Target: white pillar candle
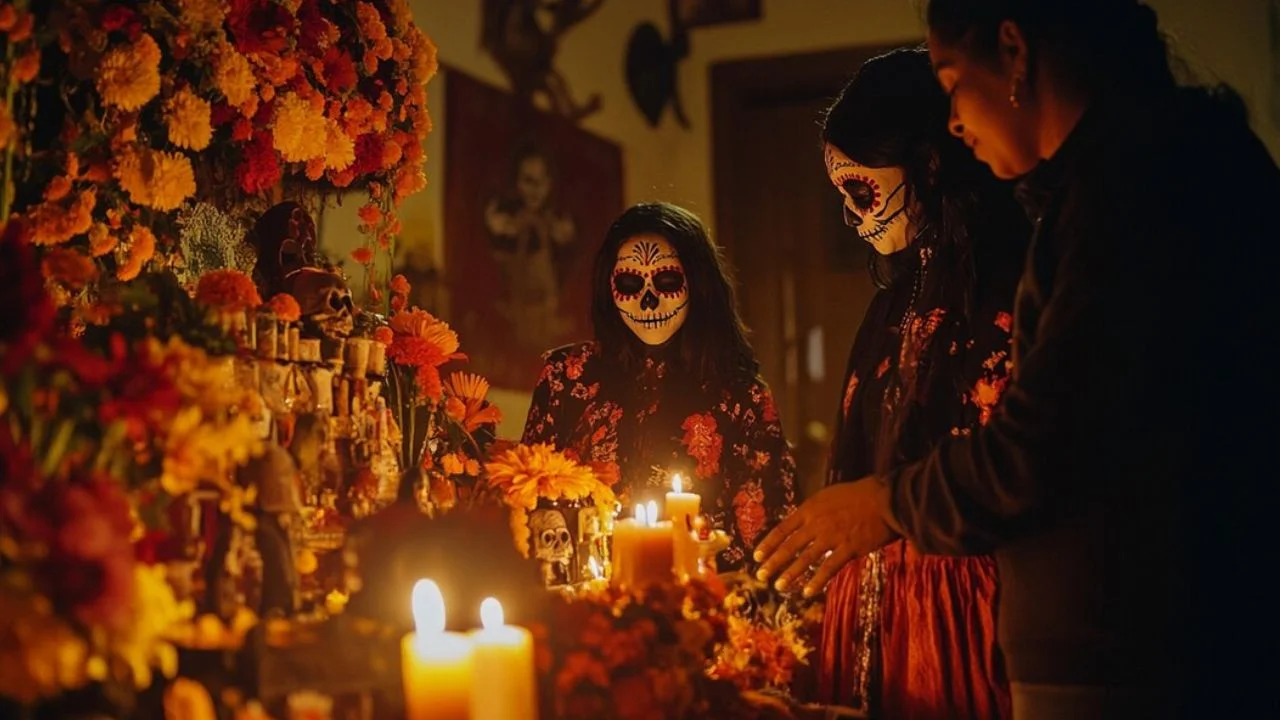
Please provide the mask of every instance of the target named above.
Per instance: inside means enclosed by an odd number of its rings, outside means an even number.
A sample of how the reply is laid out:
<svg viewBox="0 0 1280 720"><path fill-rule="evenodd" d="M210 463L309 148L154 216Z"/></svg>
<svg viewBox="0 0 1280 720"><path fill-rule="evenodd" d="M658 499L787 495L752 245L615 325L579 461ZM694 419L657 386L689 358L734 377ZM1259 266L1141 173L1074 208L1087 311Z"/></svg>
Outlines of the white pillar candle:
<svg viewBox="0 0 1280 720"><path fill-rule="evenodd" d="M416 631L407 634L402 642L402 674L405 696L405 720L469 720L474 673L474 644L466 635L444 631L446 626L443 597L437 585L431 580L419 580L414 586L412 600Z"/></svg>
<svg viewBox="0 0 1280 720"><path fill-rule="evenodd" d="M698 550L691 531L692 519L699 515L701 498L697 494L684 492L682 477L677 472L672 479L672 491L666 494L666 514L670 519L673 533L674 571L677 578L683 579L697 574L698 564Z"/></svg>
<svg viewBox="0 0 1280 720"><path fill-rule="evenodd" d="M651 501L647 507L637 505L634 519L622 521L616 524L613 537L614 546L611 583L621 587L630 586L635 587L669 580L672 576L673 558L673 537L670 522L657 522L656 503Z"/></svg>
<svg viewBox="0 0 1280 720"><path fill-rule="evenodd" d="M474 646L474 685L471 696L471 720L523 720L537 717L538 713L532 636L526 629L505 624L502 606L494 597L483 600L480 609L483 629L473 632L471 636Z"/></svg>

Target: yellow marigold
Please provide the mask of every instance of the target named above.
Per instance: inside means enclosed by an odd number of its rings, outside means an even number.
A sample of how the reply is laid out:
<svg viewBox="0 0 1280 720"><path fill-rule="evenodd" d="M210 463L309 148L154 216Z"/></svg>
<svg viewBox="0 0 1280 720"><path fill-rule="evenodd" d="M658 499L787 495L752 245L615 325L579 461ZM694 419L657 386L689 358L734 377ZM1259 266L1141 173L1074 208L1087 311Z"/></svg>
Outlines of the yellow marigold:
<svg viewBox="0 0 1280 720"><path fill-rule="evenodd" d="M80 192L69 205L59 202L45 202L38 205L30 212L32 230L31 241L37 245L55 245L60 244L88 231L92 224L92 213L96 205L96 188L90 188Z"/></svg>
<svg viewBox="0 0 1280 720"><path fill-rule="evenodd" d="M55 247L45 252L41 260L41 267L45 279L60 283L71 290L79 290L97 277L98 268L91 258L77 250L65 247Z"/></svg>
<svg viewBox="0 0 1280 720"><path fill-rule="evenodd" d="M395 333L422 338L439 348L443 354L447 356L456 353L459 347L459 341L456 332L452 330L448 324L422 309L416 308L393 315L388 322Z"/></svg>
<svg viewBox="0 0 1280 720"><path fill-rule="evenodd" d="M243 272L231 269L209 271L198 279L195 295L196 300L205 305L218 310L232 311L256 308L262 304L262 300L252 279Z"/></svg>
<svg viewBox="0 0 1280 720"><path fill-rule="evenodd" d="M327 122L322 111L317 111L312 104L295 93L289 91L278 98L272 130L274 147L286 162L304 162L312 158L321 156L325 153L328 135Z"/></svg>
<svg viewBox="0 0 1280 720"><path fill-rule="evenodd" d="M220 0L180 0L179 4L181 20L190 28L198 31L219 28L225 19L227 3Z"/></svg>
<svg viewBox="0 0 1280 720"><path fill-rule="evenodd" d="M254 91L257 85L250 62L229 43L223 42L219 47L214 64L214 85L223 95L231 106L240 108L256 98Z"/></svg>
<svg viewBox="0 0 1280 720"><path fill-rule="evenodd" d="M510 524L516 546L527 557L529 553L528 512L536 507L539 499L556 500L585 500L589 498L603 511L610 513L616 500L611 488L599 481L590 467L580 464L558 451L550 444L519 445L496 454L485 464L486 480L489 486L501 494L505 502L512 510Z"/></svg>
<svg viewBox="0 0 1280 720"><path fill-rule="evenodd" d="M127 282L137 277L146 263L150 261L154 255L156 247L156 238L147 226L135 225L130 232L127 241L115 247L117 264L116 278Z"/></svg>
<svg viewBox="0 0 1280 720"><path fill-rule="evenodd" d="M324 163L325 169L332 170L343 170L349 167L355 160L355 145L353 140L342 128L336 120L330 119L326 121L325 158Z"/></svg>
<svg viewBox="0 0 1280 720"><path fill-rule="evenodd" d="M185 88L176 92L168 101L165 108L165 120L168 131L169 141L179 147L199 151L207 147L212 137L211 112L210 103Z"/></svg>
<svg viewBox="0 0 1280 720"><path fill-rule="evenodd" d="M194 171L189 159L183 154L145 149L129 148L118 156L114 175L134 203L163 211L175 210L196 191Z"/></svg>
<svg viewBox="0 0 1280 720"><path fill-rule="evenodd" d="M161 49L149 34L141 34L137 41L112 48L104 54L98 67L96 85L104 103L128 111L138 110L156 96L160 89L159 65L161 58Z"/></svg>

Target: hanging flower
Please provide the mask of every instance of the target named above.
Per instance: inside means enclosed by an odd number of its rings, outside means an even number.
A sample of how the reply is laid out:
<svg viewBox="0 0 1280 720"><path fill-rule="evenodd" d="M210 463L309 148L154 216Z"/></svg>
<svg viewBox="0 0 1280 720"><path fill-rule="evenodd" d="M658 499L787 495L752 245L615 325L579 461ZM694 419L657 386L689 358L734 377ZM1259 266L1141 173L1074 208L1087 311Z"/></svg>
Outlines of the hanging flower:
<svg viewBox="0 0 1280 720"><path fill-rule="evenodd" d="M207 147L212 137L211 108L209 102L199 97L189 89L184 88L175 93L166 103L165 112L165 120L167 125L169 141L179 147L199 151Z"/></svg>
<svg viewBox="0 0 1280 720"><path fill-rule="evenodd" d="M312 104L293 92L289 92L278 98L272 123L273 145L286 162L304 162L312 158L321 156L325 153L328 136L327 123L322 111L317 111Z"/></svg>
<svg viewBox="0 0 1280 720"><path fill-rule="evenodd" d="M363 265L368 265L373 261L374 257L373 251L369 248L365 246L354 248L350 254L351 259L358 264Z"/></svg>
<svg viewBox="0 0 1280 720"><path fill-rule="evenodd" d="M162 211L175 210L188 198L194 195L196 188L194 171L189 159L184 154L152 150L145 148L128 148L118 156L114 175L134 203Z"/></svg>
<svg viewBox="0 0 1280 720"><path fill-rule="evenodd" d="M256 308L262 304L262 300L252 279L243 272L231 269L209 271L201 276L197 284L195 295L197 301L211 308L221 311L235 311Z"/></svg>
<svg viewBox="0 0 1280 720"><path fill-rule="evenodd" d="M141 34L136 41L113 48L102 57L97 72L97 87L104 103L128 111L138 110L156 96L160 90L159 64L161 59L161 51L155 40L148 34Z"/></svg>

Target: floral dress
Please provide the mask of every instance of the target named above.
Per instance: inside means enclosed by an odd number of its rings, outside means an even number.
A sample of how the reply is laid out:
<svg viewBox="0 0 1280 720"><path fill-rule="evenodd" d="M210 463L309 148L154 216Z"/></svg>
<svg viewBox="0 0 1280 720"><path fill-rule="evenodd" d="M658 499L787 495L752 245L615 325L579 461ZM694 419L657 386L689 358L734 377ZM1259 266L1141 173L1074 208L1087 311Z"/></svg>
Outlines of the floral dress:
<svg viewBox="0 0 1280 720"><path fill-rule="evenodd" d="M901 539L844 567L829 585L819 649L818 681L820 701L866 709L876 718L998 718L1011 716L1007 682L996 640L997 569L993 557L924 556ZM944 272L950 265L929 249L910 249L920 256L910 278L876 294L859 330L848 363L828 482L853 481L925 454L942 436L967 434L988 420L1009 378L1012 319L1010 312L1018 271L1016 256L978 276L977 292L966 322L920 291L929 272ZM915 398L904 398L905 378L931 372ZM935 341L947 350L934 356L937 367L925 367L924 352Z"/></svg>
<svg viewBox="0 0 1280 720"><path fill-rule="evenodd" d="M524 443L549 443L582 462L609 467L619 479L615 489L625 509L637 502L657 501L660 507L675 472L687 480L686 490L701 495L703 513L710 515L715 527L728 533L732 543L718 558L720 572L741 568L754 546L776 522L795 508L795 465L769 389L759 377L745 377L722 388L694 387L682 381L659 354L645 358L638 377L624 381L613 380L595 342L567 346L548 353L534 395L523 438Z"/></svg>

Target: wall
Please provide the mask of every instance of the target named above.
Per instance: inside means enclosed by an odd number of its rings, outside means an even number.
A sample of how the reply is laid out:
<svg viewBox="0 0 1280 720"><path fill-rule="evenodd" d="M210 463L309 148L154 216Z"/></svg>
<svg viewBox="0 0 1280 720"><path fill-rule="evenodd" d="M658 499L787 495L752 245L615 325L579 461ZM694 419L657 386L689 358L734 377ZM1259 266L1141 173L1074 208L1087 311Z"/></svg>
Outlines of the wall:
<svg viewBox="0 0 1280 720"><path fill-rule="evenodd" d="M709 68L715 62L752 57L804 53L851 45L917 41L923 37L916 1L893 0L764 0L764 21L692 30L690 57L680 66L679 89L692 128L682 129L668 112L658 128L650 128L633 105L624 83L625 48L632 29L641 22L655 22L667 32L667 0L605 0L599 12L564 36L557 62L577 100L599 92L604 109L582 122L585 128L624 146L626 195L628 202L661 199L683 204L714 224L711 151ZM1175 37L1178 51L1200 74L1229 82L1242 92L1255 110L1256 125L1274 154L1280 158L1280 120L1267 113L1274 63L1268 32L1268 0L1149 0L1160 16L1163 28ZM497 66L479 47L482 0L413 1L415 19L438 46L441 63L499 86L507 85ZM445 133L443 100L447 69L428 85L429 102L436 125L428 140L427 190L405 203L403 245L431 253L442 265L442 187ZM355 230L357 201L327 212L322 222L322 244L334 257L343 257L361 241ZM495 398L507 415L501 431L504 437L519 433L527 407L526 389L495 390ZM741 152L767 152L768 148L742 148ZM352 285L362 284L358 271Z"/></svg>

